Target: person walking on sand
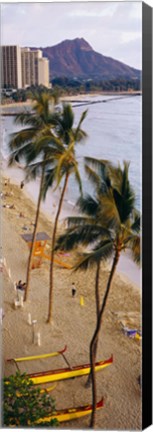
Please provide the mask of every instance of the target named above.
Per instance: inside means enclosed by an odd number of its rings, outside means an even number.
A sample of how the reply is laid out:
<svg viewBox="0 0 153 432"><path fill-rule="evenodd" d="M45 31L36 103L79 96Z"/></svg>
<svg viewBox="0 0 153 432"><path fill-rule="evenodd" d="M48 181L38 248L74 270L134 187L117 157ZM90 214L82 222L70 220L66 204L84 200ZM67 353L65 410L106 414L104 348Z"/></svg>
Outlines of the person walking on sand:
<svg viewBox="0 0 153 432"><path fill-rule="evenodd" d="M72 297L75 297L76 293L76 289L74 281L72 284Z"/></svg>
<svg viewBox="0 0 153 432"><path fill-rule="evenodd" d="M26 283L22 283L22 282L20 279L19 281L16 285L17 292L19 293L20 292L24 292L24 291L26 287Z"/></svg>
<svg viewBox="0 0 153 432"><path fill-rule="evenodd" d="M26 287L26 283L22 283L22 282L20 279L16 286L17 294L17 299L20 303L20 305L23 305L23 301L25 289Z"/></svg>

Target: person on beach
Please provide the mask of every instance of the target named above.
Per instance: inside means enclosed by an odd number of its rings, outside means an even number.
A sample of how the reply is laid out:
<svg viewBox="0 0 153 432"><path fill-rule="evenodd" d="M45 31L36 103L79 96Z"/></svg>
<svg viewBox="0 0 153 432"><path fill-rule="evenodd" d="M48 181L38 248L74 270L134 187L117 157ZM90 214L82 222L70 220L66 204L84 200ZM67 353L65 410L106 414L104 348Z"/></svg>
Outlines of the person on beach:
<svg viewBox="0 0 153 432"><path fill-rule="evenodd" d="M17 289L23 291L25 290L26 284L27 283L22 283L22 282L20 279L16 286Z"/></svg>
<svg viewBox="0 0 153 432"><path fill-rule="evenodd" d="M20 188L22 189L24 186L24 181L21 181Z"/></svg>
<svg viewBox="0 0 153 432"><path fill-rule="evenodd" d="M74 281L72 284L72 297L75 297L76 293L76 289Z"/></svg>
<svg viewBox="0 0 153 432"><path fill-rule="evenodd" d="M16 286L17 294L17 300L20 304L20 306L23 306L24 290L25 292L26 283L22 283L22 282L20 279Z"/></svg>
<svg viewBox="0 0 153 432"><path fill-rule="evenodd" d="M2 322L5 315L4 314L3 308L0 308L0 321L2 326Z"/></svg>

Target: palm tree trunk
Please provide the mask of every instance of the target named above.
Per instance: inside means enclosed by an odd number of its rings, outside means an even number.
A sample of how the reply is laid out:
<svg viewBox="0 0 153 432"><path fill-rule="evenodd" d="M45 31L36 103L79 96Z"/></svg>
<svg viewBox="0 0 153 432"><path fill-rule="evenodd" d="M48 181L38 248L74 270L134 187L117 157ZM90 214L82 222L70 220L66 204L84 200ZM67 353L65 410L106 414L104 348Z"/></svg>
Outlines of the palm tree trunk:
<svg viewBox="0 0 153 432"><path fill-rule="evenodd" d="M97 264L96 276L95 285L95 290L96 306L96 310L97 322L98 320L98 319L100 311L100 298L99 287L99 283L100 267L100 260Z"/></svg>
<svg viewBox="0 0 153 432"><path fill-rule="evenodd" d="M100 260L97 264L96 274L95 283L95 291L96 307L96 313L97 321L98 323L98 319L100 311L100 299L99 286L99 282L100 266ZM89 387L91 383L91 370L88 376L87 381L84 387ZM97 343L96 341L94 352L95 358L96 358L97 347Z"/></svg>
<svg viewBox="0 0 153 432"><path fill-rule="evenodd" d="M94 428L95 424L96 410L96 404L97 400L96 389L95 368L95 359L96 361L95 351L97 348L99 333L101 328L102 320L103 315L107 301L107 300L111 286L111 285L118 261L119 259L120 253L117 249L113 262L112 267L107 284L107 285L104 297L97 322L96 328L91 341L90 346L90 359L91 369L92 389L92 405L93 405L90 423L90 428Z"/></svg>
<svg viewBox="0 0 153 432"><path fill-rule="evenodd" d="M34 248L36 236L38 223L39 215L40 211L40 207L42 195L42 188L44 180L45 166L46 165L43 165L41 177L41 179L39 193L37 205L37 209L36 213L34 229L32 239L28 261L27 268L26 284L24 300L25 302L27 299L28 294L29 290L30 274L32 260Z"/></svg>
<svg viewBox="0 0 153 432"><path fill-rule="evenodd" d="M54 227L53 232L51 250L51 254L50 273L50 281L49 300L49 305L48 314L47 323L50 323L52 318L52 303L53 285L53 276L54 258L54 251L56 235L58 222L59 217L61 210L64 197L67 185L69 174L66 174L66 175L63 188L61 195L57 212L55 219Z"/></svg>

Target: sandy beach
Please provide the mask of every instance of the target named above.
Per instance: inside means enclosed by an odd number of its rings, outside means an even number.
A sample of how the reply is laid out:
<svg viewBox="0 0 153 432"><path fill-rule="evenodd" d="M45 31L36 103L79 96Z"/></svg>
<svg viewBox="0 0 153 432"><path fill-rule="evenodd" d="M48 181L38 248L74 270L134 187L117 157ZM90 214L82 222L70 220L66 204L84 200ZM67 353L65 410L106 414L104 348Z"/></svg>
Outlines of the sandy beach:
<svg viewBox="0 0 153 432"><path fill-rule="evenodd" d="M1 196L2 208L1 212L2 228L2 258L6 260L1 267L1 276L3 291L1 302L5 314L2 326L2 370L4 375L15 373L15 365L6 362L6 358L45 353L63 349L67 345L66 357L71 366L89 362L89 345L94 329L96 317L94 294L94 271L74 273L57 265L55 266L54 275L53 324L46 324L48 308L49 282L49 260L43 260L40 267L32 270L31 276L29 297L23 308L14 309L14 301L16 297L14 282L20 280L25 281L28 252L28 246L20 235L32 232L35 215L35 205L19 186L10 182L5 182L3 177L2 182ZM141 391L137 379L141 371L141 341L127 337L122 330L122 325L141 330L141 300L140 293L137 287L123 275L116 273L104 317L99 342L97 360L107 359L113 354L113 364L96 375L97 381L98 399L104 398L104 407L96 413L96 429L137 430L141 428ZM58 381L56 388L51 393L56 402L56 409L74 407L91 402L91 388L85 388L86 377L81 377L73 380ZM65 362L61 355L50 359L22 363L20 370L28 373L65 367ZM61 424L61 428L84 429L89 427L89 416ZM45 232L52 237L52 224L45 214L41 213L38 230ZM29 312L33 320L37 320L36 329L40 333L41 345L34 344L32 340L32 328L28 323L28 316ZM104 292L109 272L109 266L101 267L100 283L101 299ZM76 298L71 297L71 285L74 281L77 289ZM50 242L47 243L46 253L50 254ZM72 263L74 258L72 254L66 259ZM83 296L84 304L80 303ZM59 225L61 231L64 225Z"/></svg>

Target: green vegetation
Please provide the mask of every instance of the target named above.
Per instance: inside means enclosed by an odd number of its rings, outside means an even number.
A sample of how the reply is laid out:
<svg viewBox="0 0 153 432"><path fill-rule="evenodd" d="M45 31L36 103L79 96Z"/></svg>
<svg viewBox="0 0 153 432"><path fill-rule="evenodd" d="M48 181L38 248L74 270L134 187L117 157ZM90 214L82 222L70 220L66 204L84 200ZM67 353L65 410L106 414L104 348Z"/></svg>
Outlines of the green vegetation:
<svg viewBox="0 0 153 432"><path fill-rule="evenodd" d="M30 274L34 244L36 237L38 223L39 217L41 200L45 198L49 187L58 187L63 179L64 182L54 223L51 248L50 280L49 301L49 306L47 322L51 322L52 311L53 275L54 248L58 222L68 181L70 175L73 173L81 191L82 186L77 161L75 157L75 145L86 137L86 133L81 128L82 123L86 117L87 111L83 112L76 128L74 128L74 116L73 111L70 105L66 104L58 111L55 110L55 106L56 98L48 92L38 92L34 92L30 95L33 102L32 111L25 111L17 115L15 119L16 124L26 127L18 132L12 134L9 144L10 154L9 165L13 164L16 158L24 160L26 176L25 181L40 176L40 184L36 215L35 220L35 224L28 262L25 295L26 302L29 290Z"/></svg>
<svg viewBox="0 0 153 432"><path fill-rule="evenodd" d="M34 91L39 92L37 91L47 92L51 95L56 92L58 96L75 95L80 94L104 92L124 92L141 91L141 83L140 79L126 79L98 80L90 79L86 80L82 80L74 78L61 77L52 79L52 87L53 88L49 89L43 86L32 86L26 89L12 90L14 89L7 89L3 90L1 95L2 103L15 102L26 102L29 98L29 93Z"/></svg>
<svg viewBox="0 0 153 432"><path fill-rule="evenodd" d="M70 175L74 175L79 188L82 194L82 187L81 180L78 168L78 163L76 159L75 152L75 147L77 143L83 140L86 136L86 134L81 128L82 123L86 117L87 111L83 112L76 128L74 128L74 114L70 104L64 104L62 111L57 113L56 117L57 121L55 121L55 132L56 136L60 139L61 147L56 153L55 159L53 164L51 168L48 167L45 180L44 197L46 196L46 193L49 187L53 185L53 178L56 182L58 187L63 179L63 184L61 194L58 205L54 223L52 238L51 251L50 274L49 306L47 322L49 323L52 318L52 305L53 283L54 254L56 235L58 223L59 218L68 182Z"/></svg>
<svg viewBox="0 0 153 432"><path fill-rule="evenodd" d="M101 161L91 158L86 158L86 170L95 190L94 196L88 195L79 199L78 203L79 209L85 216L75 217L68 218L68 227L65 233L58 238L56 249L60 248L67 251L72 249L79 244L85 247L90 247L90 252L85 252L76 265L75 270L86 270L90 267L96 267L95 282L95 293L97 316L97 322L90 345L90 357L91 371L92 387L93 409L91 419L90 427L94 427L95 423L96 407L97 398L96 393L95 367L97 346L102 323L102 320L113 279L121 253L126 250L130 250L135 263L139 263L140 259L140 214L135 208L135 196L132 188L129 182L128 175L129 164L125 162L123 168L114 166L109 162ZM112 261L111 268L107 283L106 289L102 300L100 299L99 286L100 263L108 259L109 257ZM89 166L94 166L94 169Z"/></svg>
<svg viewBox="0 0 153 432"><path fill-rule="evenodd" d="M34 92L30 94L31 99L33 102L33 107L32 112L25 111L17 115L15 119L15 123L25 127L21 131L13 133L9 142L10 156L9 161L9 165L12 165L16 159L24 161L25 165L26 176L25 181L40 175L40 184L34 228L31 248L30 250L27 268L26 286L25 293L25 302L27 299L29 289L30 273L34 244L36 236L42 196L42 192L44 185L45 168L49 163L51 164L54 159L55 149L56 151L58 146L62 146L54 135L52 129L55 119L55 97L49 93L43 92ZM40 159L40 163L34 163L38 158Z"/></svg>
<svg viewBox="0 0 153 432"><path fill-rule="evenodd" d="M52 79L52 84L54 89L55 87L62 95L69 94L75 94L73 95L80 93L100 92L105 91L109 92L134 91L140 91L141 87L141 83L139 79L132 79L134 80L126 79L122 79L102 80L104 79L98 80L90 79L86 80L82 80L71 78L72 79L65 77L59 77Z"/></svg>
<svg viewBox="0 0 153 432"><path fill-rule="evenodd" d="M21 374L17 371L16 375L12 375L8 377L4 377L3 384L3 427L24 427L29 426L30 428L34 427L38 427L37 421L41 418L50 415L55 412L55 401L51 397L46 391L42 393L40 388L34 386L32 382L25 373ZM58 426L58 422L56 417L49 422L42 422L40 426L49 426L54 427Z"/></svg>
<svg viewBox="0 0 153 432"><path fill-rule="evenodd" d="M11 88L6 88L2 90L1 95L1 100L2 104L4 104L10 102L24 102L30 99L31 99L31 95L34 93L47 93L55 98L56 95L56 100L57 102L59 95L60 97L61 91L56 88L56 86L53 90L53 88L49 89L46 87L42 85L33 85L30 87L25 88L27 89L18 89L18 90Z"/></svg>

